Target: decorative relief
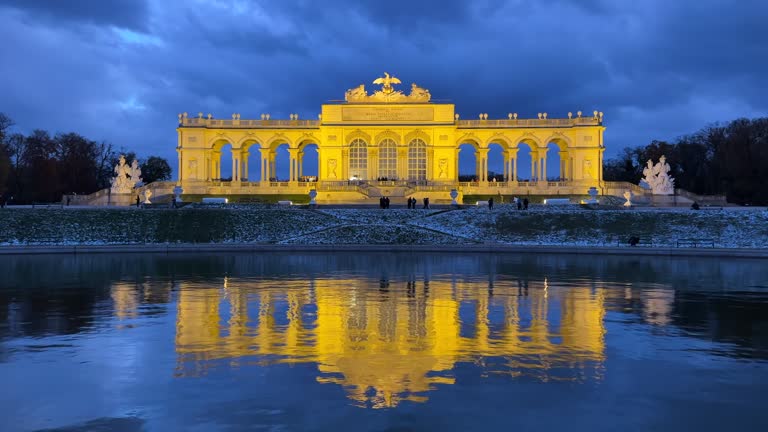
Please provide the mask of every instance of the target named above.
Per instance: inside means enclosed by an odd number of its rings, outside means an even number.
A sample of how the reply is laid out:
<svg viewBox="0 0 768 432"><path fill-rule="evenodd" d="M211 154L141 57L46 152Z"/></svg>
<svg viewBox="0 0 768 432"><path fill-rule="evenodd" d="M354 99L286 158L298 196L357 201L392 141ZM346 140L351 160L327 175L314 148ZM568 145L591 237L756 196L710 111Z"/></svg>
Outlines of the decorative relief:
<svg viewBox="0 0 768 432"><path fill-rule="evenodd" d="M448 159L444 158L440 158L438 166L439 166L439 173L438 177L441 178L447 178Z"/></svg>
<svg viewBox="0 0 768 432"><path fill-rule="evenodd" d="M329 135L328 138L329 141L335 141L337 140L337 136L335 135Z"/></svg>
<svg viewBox="0 0 768 432"><path fill-rule="evenodd" d="M196 159L190 159L188 163L188 168L189 178L193 180L197 180L198 176L197 167L198 169L198 163Z"/></svg>
<svg viewBox="0 0 768 432"><path fill-rule="evenodd" d="M193 143L197 142L197 137L192 136L188 137L188 143Z"/></svg>
<svg viewBox="0 0 768 432"><path fill-rule="evenodd" d="M373 84L379 84L383 87L369 96L363 84L348 90L345 95L345 101L352 103L388 102L392 103L425 103L430 101L431 97L429 90L420 87L414 83L411 86L411 90L410 94L406 95L401 91L394 89L393 84L402 84L399 79L385 72L384 77L380 77L373 81Z"/></svg>
<svg viewBox="0 0 768 432"><path fill-rule="evenodd" d="M439 138L439 140L446 140L448 139L448 135L440 135Z"/></svg>
<svg viewBox="0 0 768 432"><path fill-rule="evenodd" d="M338 179L336 170L337 166L337 160L335 159L329 159L328 162L328 177L331 179Z"/></svg>
<svg viewBox="0 0 768 432"><path fill-rule="evenodd" d="M583 178L588 179L595 179L595 175L591 159L587 159L583 161Z"/></svg>

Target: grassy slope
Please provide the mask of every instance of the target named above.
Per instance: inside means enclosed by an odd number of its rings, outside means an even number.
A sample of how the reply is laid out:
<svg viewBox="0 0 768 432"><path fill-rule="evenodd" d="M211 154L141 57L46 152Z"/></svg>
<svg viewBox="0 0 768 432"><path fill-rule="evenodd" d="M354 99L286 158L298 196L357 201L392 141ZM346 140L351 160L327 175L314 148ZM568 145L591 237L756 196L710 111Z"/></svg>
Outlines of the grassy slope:
<svg viewBox="0 0 768 432"><path fill-rule="evenodd" d="M719 247L768 247L768 213L757 211L703 211L681 210L657 211L589 210L581 208L555 209L538 206L529 211L518 211L506 206L490 211L480 208L453 211L354 209L334 209L315 211L300 209L259 208L255 206L242 206L238 208L186 208L177 210L97 209L17 209L0 211L0 244L90 243L200 243L215 242L360 243L383 244L495 242L525 244L623 244L630 235L640 236L643 243L650 242L657 245L673 245L678 238L713 238Z"/></svg>

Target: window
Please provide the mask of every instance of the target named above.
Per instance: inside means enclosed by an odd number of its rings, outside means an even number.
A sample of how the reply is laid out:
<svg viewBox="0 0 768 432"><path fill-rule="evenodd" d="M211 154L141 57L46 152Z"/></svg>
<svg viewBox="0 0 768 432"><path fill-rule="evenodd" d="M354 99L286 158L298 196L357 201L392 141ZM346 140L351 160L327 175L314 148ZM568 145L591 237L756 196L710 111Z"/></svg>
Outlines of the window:
<svg viewBox="0 0 768 432"><path fill-rule="evenodd" d="M350 145L349 158L349 174L350 180L360 180L367 179L367 143L363 140L358 138L352 141Z"/></svg>
<svg viewBox="0 0 768 432"><path fill-rule="evenodd" d="M378 174L379 178L385 178L388 180L395 180L397 176L397 150L395 141L388 138L380 142L379 147L379 151Z"/></svg>
<svg viewBox="0 0 768 432"><path fill-rule="evenodd" d="M421 139L418 138L411 141L408 148L408 176L409 180L426 180L427 176L427 166L426 143Z"/></svg>

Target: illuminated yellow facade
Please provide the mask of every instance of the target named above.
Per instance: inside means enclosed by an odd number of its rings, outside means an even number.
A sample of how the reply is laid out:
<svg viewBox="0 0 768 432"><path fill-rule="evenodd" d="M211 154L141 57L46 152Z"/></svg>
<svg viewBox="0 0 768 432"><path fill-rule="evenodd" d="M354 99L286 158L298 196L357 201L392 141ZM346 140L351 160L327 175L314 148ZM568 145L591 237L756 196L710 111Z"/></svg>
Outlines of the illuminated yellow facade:
<svg viewBox="0 0 768 432"><path fill-rule="evenodd" d="M383 88L369 95L364 85L348 90L344 102L323 104L318 119L299 119L297 114L291 114L289 119L272 119L268 113L255 120L240 119L240 114L233 114L231 119L215 119L211 116L179 114L178 133L178 184L188 194L304 194L313 188L319 192L318 201L364 201L385 195L403 198L428 194L438 199L448 199L450 189L457 189L460 194L585 194L590 187L604 187L602 180L603 152L603 113L596 111L586 115L568 113L568 118L549 118L547 113L540 113L535 119L521 119L513 112L504 119L489 119L487 114L480 114L476 120L460 119L452 103L432 103L429 91L413 84L408 95L395 89L399 79L386 75L374 81ZM459 182L459 150L464 143L474 147L476 165L474 182ZM488 170L488 151L497 144L503 156L503 181L491 181ZM317 145L317 178L306 178L303 167L305 151L309 145ZM277 175L276 162L277 148L287 146L289 157L289 173L281 178ZM221 151L226 144L232 147L231 180L222 181ZM547 172L547 159L559 159L558 172ZM524 180L518 173L522 163L530 164L530 174ZM528 147L530 156L524 161L518 159L521 147ZM249 166L249 155L259 153L258 166Z"/></svg>
<svg viewBox="0 0 768 432"><path fill-rule="evenodd" d="M277 362L317 364L317 382L339 384L356 404L375 408L392 407L405 400L420 402L439 385L449 385L455 382L453 370L459 362L483 362L486 372L530 376L543 380L600 378L605 354L604 299L602 290L549 287L547 281L527 283L523 289L515 282L498 282L484 290L482 282L446 280L390 282L361 278L348 280L330 279L312 279L298 282L269 280L227 279L222 287L178 286L176 333L177 377L193 377L202 375L222 362L231 367Z"/></svg>

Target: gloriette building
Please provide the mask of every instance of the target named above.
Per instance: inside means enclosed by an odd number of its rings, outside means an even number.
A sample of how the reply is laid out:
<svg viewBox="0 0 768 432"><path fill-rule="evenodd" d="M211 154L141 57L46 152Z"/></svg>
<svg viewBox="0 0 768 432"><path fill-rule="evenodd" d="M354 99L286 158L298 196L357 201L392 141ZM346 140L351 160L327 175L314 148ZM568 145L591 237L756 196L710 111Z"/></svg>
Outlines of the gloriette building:
<svg viewBox="0 0 768 432"><path fill-rule="evenodd" d="M216 119L211 116L180 114L178 126L178 183L186 194L215 195L304 194L316 188L319 202L364 202L385 195L393 197L429 196L434 200L448 199L449 190L456 188L460 194L554 195L583 194L592 186L605 193L602 173L605 129L601 112L567 114L567 118L550 118L546 112L525 120L512 113L501 119L489 119L487 114L481 114L475 119L460 119L453 104L431 102L431 92L414 84L398 91L400 80L386 73L372 83L381 87L370 93L363 84L346 91L344 102L322 104L318 119L300 119L296 113L286 119L276 119L265 113L254 119L242 119L240 114L233 114L231 119ZM459 180L459 151L472 151L466 145L474 147L476 165L474 178ZM503 157L503 170L498 177L490 178L488 168L488 152L495 145L500 146ZM304 171L305 150L312 145L317 145L317 175L307 176ZM278 147L286 146L289 156L288 173L278 173L275 164ZM222 181L222 147L232 145L232 166L225 170L228 178ZM559 160L558 170L552 173L551 157Z"/></svg>

